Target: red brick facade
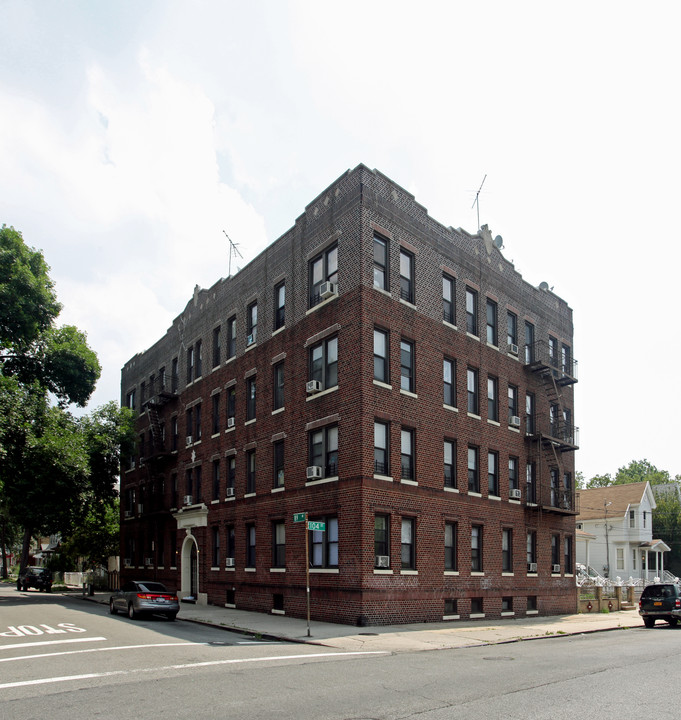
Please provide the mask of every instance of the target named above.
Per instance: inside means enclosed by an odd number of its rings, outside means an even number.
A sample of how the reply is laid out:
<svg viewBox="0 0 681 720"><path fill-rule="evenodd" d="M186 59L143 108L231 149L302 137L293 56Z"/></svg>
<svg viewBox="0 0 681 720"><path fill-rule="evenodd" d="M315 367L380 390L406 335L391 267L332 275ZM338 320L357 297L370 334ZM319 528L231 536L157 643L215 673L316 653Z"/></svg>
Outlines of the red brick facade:
<svg viewBox="0 0 681 720"><path fill-rule="evenodd" d="M198 601L303 617L306 612L305 530L295 513L326 522L325 533L309 533L311 617L360 625L572 612L576 610L574 567L574 466L572 314L566 303L548 290L528 285L499 251L485 227L475 236L437 224L411 195L379 173L360 166L342 176L309 205L290 230L234 277L220 280L209 290L199 290L163 338L122 368L122 399L139 410L140 449L133 465L122 472L121 552L125 577L152 576ZM387 377L374 380L374 329L387 339ZM443 275L454 281L453 316L443 315ZM467 333L466 290L475 291L477 328ZM453 399L445 404L443 364L446 358L454 367ZM375 421L388 435L385 458L374 450ZM227 347L228 321L236 319L236 342L232 358ZM477 381L477 407L469 412L468 376ZM373 260L376 234L389 255L385 264ZM444 469L444 441L455 450L451 471ZM517 338L508 339L507 314L517 317ZM277 312L279 284L285 283L285 308ZM234 419L228 423L228 394L234 391ZM374 286L375 269L385 278L385 291ZM514 462L518 480L511 489L509 458ZM283 466L275 473L276 449L283 449ZM249 392L254 386L253 419L248 420ZM319 377L322 390L307 391L312 377ZM315 285L317 267L331 284ZM509 411L509 387L515 388L515 410ZM477 476L468 470L469 456L477 458ZM535 398L528 421L526 395ZM234 462L233 491L228 467ZM488 380L495 396L488 404ZM471 548L474 531L481 547ZM387 524L386 545L379 528ZM257 326L250 308L257 303ZM213 348L219 327L219 349Z"/></svg>

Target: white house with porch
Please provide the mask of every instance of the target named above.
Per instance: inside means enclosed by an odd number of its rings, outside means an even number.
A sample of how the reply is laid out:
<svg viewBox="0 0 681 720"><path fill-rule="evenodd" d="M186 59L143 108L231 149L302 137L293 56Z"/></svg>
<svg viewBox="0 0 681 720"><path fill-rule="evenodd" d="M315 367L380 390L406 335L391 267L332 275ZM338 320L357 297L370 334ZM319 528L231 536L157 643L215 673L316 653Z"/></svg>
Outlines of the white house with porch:
<svg viewBox="0 0 681 720"><path fill-rule="evenodd" d="M592 568L599 574L612 578L619 577L626 581L629 577L650 582L657 577L662 578L664 574L664 552L671 550L664 542L653 538L652 510L657 506L649 482L640 482L578 491L580 513L576 519L576 562Z"/></svg>

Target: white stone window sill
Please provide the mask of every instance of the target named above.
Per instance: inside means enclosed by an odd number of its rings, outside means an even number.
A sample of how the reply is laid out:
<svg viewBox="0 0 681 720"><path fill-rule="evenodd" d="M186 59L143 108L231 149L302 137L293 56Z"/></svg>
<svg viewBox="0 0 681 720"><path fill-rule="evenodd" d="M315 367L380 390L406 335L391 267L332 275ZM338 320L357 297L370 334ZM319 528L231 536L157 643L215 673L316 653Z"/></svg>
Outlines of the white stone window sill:
<svg viewBox="0 0 681 720"><path fill-rule="evenodd" d="M374 568L373 573L377 575L393 575L394 573L392 569L378 569Z"/></svg>
<svg viewBox="0 0 681 720"><path fill-rule="evenodd" d="M469 412L467 412L467 416L474 419L481 420L481 416L477 414Z"/></svg>
<svg viewBox="0 0 681 720"><path fill-rule="evenodd" d="M418 308L415 304L405 300L401 298L399 298L399 302L402 304L415 310Z"/></svg>
<svg viewBox="0 0 681 720"><path fill-rule="evenodd" d="M443 621L452 620L456 620L460 619L460 615L456 614L458 615L444 615L443 617Z"/></svg>
<svg viewBox="0 0 681 720"><path fill-rule="evenodd" d="M479 342L480 342L480 337L472 334L467 331L466 334L466 336Z"/></svg>
<svg viewBox="0 0 681 720"><path fill-rule="evenodd" d="M285 490L285 488L284 486L280 486L280 487L273 488L271 489L271 493L276 493L281 492Z"/></svg>
<svg viewBox="0 0 681 720"><path fill-rule="evenodd" d="M477 497L481 498L482 496L482 494L478 492L470 491L468 491L468 495L473 497Z"/></svg>
<svg viewBox="0 0 681 720"><path fill-rule="evenodd" d="M285 410L285 407L281 407L276 409L271 412L271 415L275 415L281 413Z"/></svg>
<svg viewBox="0 0 681 720"><path fill-rule="evenodd" d="M311 308L306 311L306 316L314 312L328 304L338 298L338 294L335 294L321 301Z"/></svg>
<svg viewBox="0 0 681 720"><path fill-rule="evenodd" d="M471 574L472 577L482 577L486 574L484 572L476 571L472 571Z"/></svg>
<svg viewBox="0 0 681 720"><path fill-rule="evenodd" d="M245 572L254 573L256 572L256 568L254 567L248 567L244 568L244 570Z"/></svg>
<svg viewBox="0 0 681 720"><path fill-rule="evenodd" d="M448 321L444 320L443 319L443 324L449 328L454 330L458 330L458 326L450 323Z"/></svg>
<svg viewBox="0 0 681 720"><path fill-rule="evenodd" d="M444 576L458 576L460 575L459 571L444 571Z"/></svg>
<svg viewBox="0 0 681 720"><path fill-rule="evenodd" d="M252 424L256 422L257 418L255 418L245 421L244 426L247 426Z"/></svg>
<svg viewBox="0 0 681 720"><path fill-rule="evenodd" d="M538 615L538 610L527 610L526 613L526 615Z"/></svg>
<svg viewBox="0 0 681 720"><path fill-rule="evenodd" d="M339 574L339 568L310 568L310 574Z"/></svg>
<svg viewBox="0 0 681 720"><path fill-rule="evenodd" d="M401 479L400 482L405 485L418 486L418 482L408 479Z"/></svg>
<svg viewBox="0 0 681 720"><path fill-rule="evenodd" d="M502 617L510 617L515 616L515 612L513 611L502 611L501 614Z"/></svg>
<svg viewBox="0 0 681 720"><path fill-rule="evenodd" d="M418 570L401 570L400 573L402 575L419 575Z"/></svg>
<svg viewBox="0 0 681 720"><path fill-rule="evenodd" d="M273 609L271 611L272 614L284 616L285 615L285 611L281 610Z"/></svg>
<svg viewBox="0 0 681 720"><path fill-rule="evenodd" d="M457 407L445 404L443 404L443 408L451 412L455 412L458 413L459 411Z"/></svg>
<svg viewBox="0 0 681 720"><path fill-rule="evenodd" d="M247 493L243 495L244 499L254 497L256 496L256 493L254 492L250 493Z"/></svg>
<svg viewBox="0 0 681 720"><path fill-rule="evenodd" d="M485 618L485 613L471 613L469 617L471 618L469 619L481 619Z"/></svg>
<svg viewBox="0 0 681 720"><path fill-rule="evenodd" d="M286 572L286 568L284 568L274 567L269 569L270 573L284 573Z"/></svg>
<svg viewBox="0 0 681 720"><path fill-rule="evenodd" d="M460 493L460 491L458 488L454 488L446 486L445 485L444 490L445 492L456 493Z"/></svg>
<svg viewBox="0 0 681 720"><path fill-rule="evenodd" d="M491 500L497 501L501 501L501 497L496 495L488 495L488 499Z"/></svg>
<svg viewBox="0 0 681 720"><path fill-rule="evenodd" d="M232 603L225 603L224 606L225 608L236 609L236 605Z"/></svg>
<svg viewBox="0 0 681 720"><path fill-rule="evenodd" d="M331 388L324 390L314 394L308 395L306 402L322 397L330 393L334 392L338 390L338 385Z"/></svg>
<svg viewBox="0 0 681 720"><path fill-rule="evenodd" d="M318 479L320 480L307 481L305 484L306 487L328 483L335 482L339 480L338 476L333 476L333 477Z"/></svg>
<svg viewBox="0 0 681 720"><path fill-rule="evenodd" d="M391 476L387 476L378 474L374 474L373 477L375 479L384 481L389 482L393 482L393 478Z"/></svg>
<svg viewBox="0 0 681 720"><path fill-rule="evenodd" d="M374 379L373 384L377 386L385 389L392 390L392 385L383 382L378 380Z"/></svg>
<svg viewBox="0 0 681 720"><path fill-rule="evenodd" d="M407 390L401 389L400 390L400 394L409 397L416 399L418 399L418 394L415 393Z"/></svg>
<svg viewBox="0 0 681 720"><path fill-rule="evenodd" d="M498 427L500 427L500 423L499 422L494 420L489 419L487 420L488 424Z"/></svg>

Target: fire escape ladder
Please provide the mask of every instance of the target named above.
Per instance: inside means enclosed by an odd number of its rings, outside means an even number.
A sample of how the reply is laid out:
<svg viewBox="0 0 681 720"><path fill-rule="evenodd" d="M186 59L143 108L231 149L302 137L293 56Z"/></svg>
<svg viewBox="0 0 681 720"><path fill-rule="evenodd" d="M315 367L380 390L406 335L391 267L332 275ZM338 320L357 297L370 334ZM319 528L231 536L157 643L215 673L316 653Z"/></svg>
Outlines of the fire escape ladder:
<svg viewBox="0 0 681 720"><path fill-rule="evenodd" d="M154 453L161 452L163 451L163 437L159 415L157 408L150 403L147 407L147 411L149 420L149 425L152 441L152 448Z"/></svg>

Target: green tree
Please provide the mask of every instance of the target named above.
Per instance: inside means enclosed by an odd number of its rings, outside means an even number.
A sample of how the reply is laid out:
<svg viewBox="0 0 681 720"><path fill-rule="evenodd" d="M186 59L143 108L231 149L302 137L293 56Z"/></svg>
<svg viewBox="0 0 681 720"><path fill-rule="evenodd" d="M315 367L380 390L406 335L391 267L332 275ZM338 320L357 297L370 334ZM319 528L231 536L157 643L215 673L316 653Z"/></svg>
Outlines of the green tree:
<svg viewBox="0 0 681 720"><path fill-rule="evenodd" d="M659 470L646 459L641 460L632 460L629 464L618 469L614 484L622 484L648 481L652 485L670 483L671 479L668 471L663 470Z"/></svg>
<svg viewBox="0 0 681 720"><path fill-rule="evenodd" d="M118 555L119 551L119 534L120 528L119 499L115 498L109 504L99 500L91 505L85 517L70 535L62 544L60 552L69 558L72 567L81 558L85 558L88 566L106 565L108 557Z"/></svg>
<svg viewBox="0 0 681 720"><path fill-rule="evenodd" d="M609 474L605 474L603 475L597 475L591 478L585 485L585 489L590 489L604 487L608 487L614 483L612 476Z"/></svg>

